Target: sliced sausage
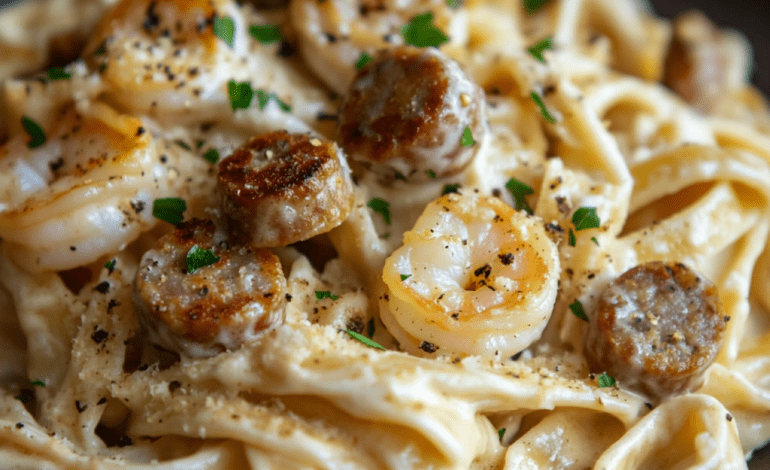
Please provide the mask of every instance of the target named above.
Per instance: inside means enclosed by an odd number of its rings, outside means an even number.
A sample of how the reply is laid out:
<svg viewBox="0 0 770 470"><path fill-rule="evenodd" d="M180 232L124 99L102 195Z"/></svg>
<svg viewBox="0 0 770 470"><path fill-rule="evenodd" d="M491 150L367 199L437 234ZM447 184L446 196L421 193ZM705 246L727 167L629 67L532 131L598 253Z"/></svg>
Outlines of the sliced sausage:
<svg viewBox="0 0 770 470"><path fill-rule="evenodd" d="M209 357L225 350L232 350L274 328L283 322L284 316L286 282L279 259L269 250L228 244L223 231L217 230L212 222L194 219L182 224L160 239L155 247L143 255L134 285L134 299L141 321L148 329L151 341L167 349L174 350L191 357ZM188 273L188 257L195 246L202 250L209 250L220 260Z"/></svg>
<svg viewBox="0 0 770 470"><path fill-rule="evenodd" d="M405 46L382 51L366 66L359 71L341 106L338 125L339 142L351 160L374 172L384 181L391 181L396 178L417 182L457 174L470 163L487 131L484 91L465 74L457 63L436 49ZM461 143L467 127L476 144L465 146Z"/></svg>
<svg viewBox="0 0 770 470"><path fill-rule="evenodd" d="M353 203L352 183L346 161L335 143L304 134L289 134L284 131L278 131L252 139L219 164L218 186L221 194L222 211L229 230L239 239L256 247L278 247L304 240L328 231L342 223L351 211Z"/></svg>
<svg viewBox="0 0 770 470"><path fill-rule="evenodd" d="M656 400L693 390L701 384L704 372L715 359L723 340L726 321L715 285L704 277L680 263L651 262L634 267L614 280L600 297L595 314L591 316L585 347L585 355L593 372L608 372L625 388L637 390Z"/></svg>

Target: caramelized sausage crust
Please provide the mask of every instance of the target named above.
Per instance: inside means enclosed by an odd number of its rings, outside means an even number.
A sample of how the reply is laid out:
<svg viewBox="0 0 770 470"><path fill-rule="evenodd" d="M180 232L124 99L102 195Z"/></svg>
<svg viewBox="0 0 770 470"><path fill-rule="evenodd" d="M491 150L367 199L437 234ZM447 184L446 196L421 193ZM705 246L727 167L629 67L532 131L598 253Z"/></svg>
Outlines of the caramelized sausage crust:
<svg viewBox="0 0 770 470"><path fill-rule="evenodd" d="M585 354L592 370L596 372L606 371L625 387L637 390L657 400L697 388L701 383L704 372L716 357L723 340L726 321L715 284L680 263L651 262L634 267L617 278L601 295L595 313L591 318L585 346Z"/></svg>
<svg viewBox="0 0 770 470"><path fill-rule="evenodd" d="M352 209L353 199L352 185L347 164L336 144L303 134L289 134L283 130L251 139L219 164L218 186L221 194L223 214L229 230L239 239L256 247L278 247L305 240L330 230L344 221Z"/></svg>
<svg viewBox="0 0 770 470"><path fill-rule="evenodd" d="M134 284L134 299L143 324L147 327L152 341L165 348L178 351L192 357L212 356L224 350L231 350L277 326L283 321L286 283L279 260L270 250L228 244L223 232L217 230L212 222L194 219L179 225L175 230L160 239L155 247L143 256ZM189 273L187 259L194 245L203 250L210 250L220 260Z"/></svg>
<svg viewBox="0 0 770 470"><path fill-rule="evenodd" d="M411 181L420 181L456 174L469 164L486 132L485 101L483 90L464 73L458 64L434 48L417 49L410 45L382 51L365 67L358 72L341 107L338 126L339 139L343 148L352 160L373 171L385 182L399 178ZM467 127L476 145L464 146L462 141Z"/></svg>

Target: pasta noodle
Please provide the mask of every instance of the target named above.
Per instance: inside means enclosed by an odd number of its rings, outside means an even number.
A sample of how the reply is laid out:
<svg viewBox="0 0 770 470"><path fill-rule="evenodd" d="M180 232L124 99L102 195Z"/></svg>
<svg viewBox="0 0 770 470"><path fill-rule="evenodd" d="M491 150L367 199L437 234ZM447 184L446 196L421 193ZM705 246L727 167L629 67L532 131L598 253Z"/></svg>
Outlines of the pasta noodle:
<svg viewBox="0 0 770 470"><path fill-rule="evenodd" d="M18 469L453 469L740 469L770 435L770 107L744 79L750 51L741 35L719 31L699 13L664 22L633 0L411 0L294 0L290 2L50 0L13 6L0 14L0 76L4 81L0 105L0 467ZM607 288L629 269L652 262L692 271L714 283L724 339L694 378L659 400L611 373L613 363L591 368L585 349L593 319ZM668 321L649 307L635 321L682 351L701 327L698 318L667 335ZM668 279L650 297L667 309L665 289L708 295ZM49 55L72 63L44 71ZM654 353L639 374L655 374ZM267 237L269 223L287 233Z"/></svg>

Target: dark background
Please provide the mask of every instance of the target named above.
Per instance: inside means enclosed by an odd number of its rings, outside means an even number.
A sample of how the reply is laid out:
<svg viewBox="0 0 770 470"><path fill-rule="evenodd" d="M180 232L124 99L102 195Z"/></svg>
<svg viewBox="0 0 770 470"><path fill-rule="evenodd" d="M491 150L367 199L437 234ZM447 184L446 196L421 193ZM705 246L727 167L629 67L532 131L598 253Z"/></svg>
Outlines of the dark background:
<svg viewBox="0 0 770 470"><path fill-rule="evenodd" d="M766 96L770 96L770 2L764 0L649 0L655 12L661 16L672 18L681 12L692 9L697 9L702 11L714 22L721 27L727 27L739 30L749 39L753 49L753 64L750 77L752 82L761 89ZM770 445L757 452L748 467L752 470L764 470L770 468ZM18 2L21 0L0 0L0 7Z"/></svg>

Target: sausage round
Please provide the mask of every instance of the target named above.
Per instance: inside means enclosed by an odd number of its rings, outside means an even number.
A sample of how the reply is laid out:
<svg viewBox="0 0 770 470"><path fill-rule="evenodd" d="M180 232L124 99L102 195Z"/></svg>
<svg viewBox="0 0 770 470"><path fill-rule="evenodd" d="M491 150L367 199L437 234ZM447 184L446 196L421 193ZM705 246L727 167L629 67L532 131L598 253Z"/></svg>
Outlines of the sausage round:
<svg viewBox="0 0 770 470"><path fill-rule="evenodd" d="M681 263L651 262L634 267L615 279L601 295L594 315L592 315L584 349L591 369L596 372L606 371L624 387L637 390L655 400L692 390L701 384L704 371L715 359L723 340L726 321L716 287L713 283Z"/></svg>

